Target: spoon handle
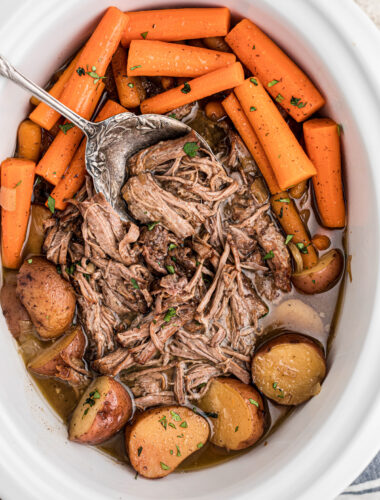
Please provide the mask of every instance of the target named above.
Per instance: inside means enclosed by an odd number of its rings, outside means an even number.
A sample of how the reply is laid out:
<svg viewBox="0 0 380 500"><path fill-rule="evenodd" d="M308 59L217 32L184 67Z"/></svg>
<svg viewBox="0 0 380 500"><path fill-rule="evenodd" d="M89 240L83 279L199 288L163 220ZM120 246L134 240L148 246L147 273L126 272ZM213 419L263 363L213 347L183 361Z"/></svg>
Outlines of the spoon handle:
<svg viewBox="0 0 380 500"><path fill-rule="evenodd" d="M33 94L37 98L58 112L79 128L89 136L93 134L95 129L92 123L86 120L74 112L56 99L36 84L23 75L15 68L0 54L0 75L4 76L26 90Z"/></svg>

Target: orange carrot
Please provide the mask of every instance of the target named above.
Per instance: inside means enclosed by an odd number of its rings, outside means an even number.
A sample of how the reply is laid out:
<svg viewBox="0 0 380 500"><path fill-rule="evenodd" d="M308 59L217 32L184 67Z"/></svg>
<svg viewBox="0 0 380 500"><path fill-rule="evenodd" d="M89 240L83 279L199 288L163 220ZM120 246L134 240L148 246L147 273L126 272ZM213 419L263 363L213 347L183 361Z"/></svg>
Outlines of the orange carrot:
<svg viewBox="0 0 380 500"><path fill-rule="evenodd" d="M142 85L142 80L138 77L128 77L126 72L127 66L127 55L126 51L123 47L119 46L112 58L112 68L119 99L122 106L130 108L138 107L145 98L146 96L146 92Z"/></svg>
<svg viewBox="0 0 380 500"><path fill-rule="evenodd" d="M316 174L316 170L282 116L280 112L267 93L257 77L247 78L244 83L235 89L235 92L249 121L254 129L259 140L267 156L280 187L285 190Z"/></svg>
<svg viewBox="0 0 380 500"><path fill-rule="evenodd" d="M37 107L30 113L29 118L44 129L49 130L56 124L61 115L46 104L42 103L37 100ZM82 50L78 52L78 53L61 75L58 80L49 91L52 96L59 99L71 76L77 67L77 64Z"/></svg>
<svg viewBox="0 0 380 500"><path fill-rule="evenodd" d="M312 239L312 243L315 247L316 248L321 251L328 249L331 244L331 240L330 239L327 235L315 234Z"/></svg>
<svg viewBox="0 0 380 500"><path fill-rule="evenodd" d="M201 38L215 36L225 36L229 30L230 22L230 11L226 8L186 8L182 9L172 9L130 12L127 13L129 20L121 41L123 46L128 46L131 40L146 39L151 40L172 41L176 41Z"/></svg>
<svg viewBox="0 0 380 500"><path fill-rule="evenodd" d="M303 121L322 107L325 103L324 98L306 75L274 42L253 23L247 19L242 19L228 34L225 40L250 72L259 78L265 87L276 101L298 122Z"/></svg>
<svg viewBox="0 0 380 500"><path fill-rule="evenodd" d="M338 126L333 120L326 118L319 118L304 122L303 129L305 142L307 152L317 171L317 175L313 179L313 185L318 207L319 214L323 225L327 227L336 228L345 226L345 205L344 201L341 168L341 163L340 144Z"/></svg>
<svg viewBox="0 0 380 500"><path fill-rule="evenodd" d="M235 63L231 65L214 71L196 78L178 87L169 90L163 93L147 99L141 103L141 113L155 113L162 114L181 106L236 86L244 82L244 72L240 63Z"/></svg>
<svg viewBox="0 0 380 500"><path fill-rule="evenodd" d="M259 168L267 184L272 195L282 191L278 184L272 168L254 130L250 124L248 119L234 93L232 93L221 103L247 147Z"/></svg>
<svg viewBox="0 0 380 500"><path fill-rule="evenodd" d="M84 117L87 110L87 99L89 95L95 96L97 84L104 76L107 68L120 42L121 36L125 29L128 17L115 7L109 7L85 46L78 60L78 70L73 72L60 98L61 102L80 115Z"/></svg>
<svg viewBox="0 0 380 500"><path fill-rule="evenodd" d="M17 147L19 157L34 161L34 162L38 160L40 153L42 135L40 126L30 120L24 120L20 125L18 129L18 149Z"/></svg>
<svg viewBox="0 0 380 500"><path fill-rule="evenodd" d="M80 188L84 182L86 170L85 165L85 159L86 139L84 139L77 150L67 170L50 195L55 201L55 209L63 210L67 207L67 202L64 200L71 199ZM103 121L110 117L128 111L124 107L112 100L108 100L100 111L95 121L96 122Z"/></svg>
<svg viewBox="0 0 380 500"><path fill-rule="evenodd" d="M273 211L276 215L280 224L287 235L286 241L290 241L296 245L301 252L304 268L310 268L316 265L318 261L318 257L308 235L305 227L292 200L289 197L288 192L282 192L272 196L270 202Z"/></svg>
<svg viewBox="0 0 380 500"><path fill-rule="evenodd" d="M189 77L193 78L213 71L236 62L236 56L231 53L221 52L213 50L174 43L170 43L158 41L138 40L133 40L130 45L128 56L128 61L127 70L128 76L160 76Z"/></svg>
<svg viewBox="0 0 380 500"><path fill-rule="evenodd" d="M21 260L21 256L26 234L28 224L35 171L35 163L29 160L17 158L9 158L1 163L1 237L2 263L6 268L16 269L20 266Z"/></svg>
<svg viewBox="0 0 380 500"><path fill-rule="evenodd" d="M54 185L58 183L70 162L83 136L83 132L72 124L66 121L65 124L60 126L60 130L48 149L37 165L36 173L44 178L49 182ZM104 83L99 82L95 90L95 96L89 91L86 99L81 100L86 103L86 112L82 114L85 119L90 119L105 87Z"/></svg>

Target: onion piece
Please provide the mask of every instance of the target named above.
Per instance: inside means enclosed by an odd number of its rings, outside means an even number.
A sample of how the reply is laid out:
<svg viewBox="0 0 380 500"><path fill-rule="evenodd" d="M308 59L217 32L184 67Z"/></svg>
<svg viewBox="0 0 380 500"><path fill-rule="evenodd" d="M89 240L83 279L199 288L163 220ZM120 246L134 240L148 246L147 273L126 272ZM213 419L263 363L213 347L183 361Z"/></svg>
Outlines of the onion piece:
<svg viewBox="0 0 380 500"><path fill-rule="evenodd" d="M303 271L303 262L301 254L299 250L296 245L292 242L288 242L288 247L291 253L295 263L295 272L299 273Z"/></svg>

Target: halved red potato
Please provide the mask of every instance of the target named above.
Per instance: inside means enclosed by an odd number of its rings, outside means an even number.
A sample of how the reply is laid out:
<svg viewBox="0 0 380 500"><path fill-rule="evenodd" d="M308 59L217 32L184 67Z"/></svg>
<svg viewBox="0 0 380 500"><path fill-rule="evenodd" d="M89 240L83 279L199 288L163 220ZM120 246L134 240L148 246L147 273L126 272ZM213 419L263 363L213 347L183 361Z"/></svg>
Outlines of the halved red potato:
<svg viewBox="0 0 380 500"><path fill-rule="evenodd" d="M132 401L126 389L118 382L111 377L107 376L102 376L92 381L84 393L77 406L73 414L69 424L69 439L78 443L97 444L104 442L117 432L124 426L131 416L132 412Z"/></svg>
<svg viewBox="0 0 380 500"><path fill-rule="evenodd" d="M326 363L324 353L321 347L310 338L300 334L291 333L281 335L269 341L259 348L252 358L252 378L259 390L266 396L279 404L286 405L299 405L319 393L321 389L321 384L326 374Z"/></svg>
<svg viewBox="0 0 380 500"><path fill-rule="evenodd" d="M310 294L322 293L334 286L342 273L344 260L341 252L334 248L322 256L317 265L313 267L294 274L292 276L292 281L295 287L305 293Z"/></svg>
<svg viewBox="0 0 380 500"><path fill-rule="evenodd" d="M238 450L243 449L252 445L263 435L265 428L265 412L262 398L257 390L253 387L233 378L217 378L212 381L208 390L204 397L199 401L198 406L205 412L217 414L217 418L212 418L213 426L213 433L210 440L215 445L226 448L230 450Z"/></svg>
<svg viewBox="0 0 380 500"><path fill-rule="evenodd" d="M38 354L28 365L29 370L39 375L50 376L59 376L62 369L68 366L67 360L82 360L86 346L86 338L80 326L74 326L65 335Z"/></svg>
<svg viewBox="0 0 380 500"><path fill-rule="evenodd" d="M170 406L151 409L139 415L134 423L126 428L126 448L133 468L141 475L147 478L160 478L166 476L175 470L178 465L187 457L204 446L209 437L210 431L207 420L187 407L175 406Z"/></svg>
<svg viewBox="0 0 380 500"><path fill-rule="evenodd" d="M29 322L31 321L28 313L18 298L16 292L16 283L10 282L6 282L1 289L0 298L1 307L9 329L12 335L17 339L21 333L20 322Z"/></svg>

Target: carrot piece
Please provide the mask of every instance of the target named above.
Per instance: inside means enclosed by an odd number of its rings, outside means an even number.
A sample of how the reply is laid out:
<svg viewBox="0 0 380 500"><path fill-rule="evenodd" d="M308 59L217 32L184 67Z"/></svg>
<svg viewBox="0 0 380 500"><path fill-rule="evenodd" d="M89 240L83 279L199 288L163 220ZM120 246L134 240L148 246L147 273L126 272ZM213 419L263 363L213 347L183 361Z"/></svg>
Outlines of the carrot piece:
<svg viewBox="0 0 380 500"><path fill-rule="evenodd" d="M83 136L83 132L78 128L66 121L65 124L60 126L61 129L56 136L46 152L37 165L36 173L41 176L49 182L54 185L58 183L70 162ZM85 100L84 96L82 102L86 102L86 112L81 115L86 119L90 119L103 92L105 84L100 81L95 90L95 96L89 91Z"/></svg>
<svg viewBox="0 0 380 500"><path fill-rule="evenodd" d="M276 177L279 186L284 190L316 174L316 170L270 97L265 90L258 78L247 78L244 83L234 90L248 119L252 126L267 156Z"/></svg>
<svg viewBox="0 0 380 500"><path fill-rule="evenodd" d="M272 168L262 146L261 145L255 132L234 93L231 93L222 103L224 108L254 159L260 170L272 195L282 191L278 184Z"/></svg>
<svg viewBox="0 0 380 500"><path fill-rule="evenodd" d="M44 129L49 130L56 124L61 115L56 111L44 103L42 103L37 100L37 107L30 113L29 118ZM82 51L82 48L61 75L58 80L49 91L52 96L59 99L71 76L77 67L77 64Z"/></svg>
<svg viewBox="0 0 380 500"><path fill-rule="evenodd" d="M305 268L310 268L316 265L318 261L318 257L313 246L295 205L289 197L288 192L282 192L272 196L270 200L272 209L286 234L298 248L300 250L303 262Z"/></svg>
<svg viewBox="0 0 380 500"><path fill-rule="evenodd" d="M95 96L97 84L104 76L107 68L120 42L121 36L125 29L128 18L125 14L115 7L109 7L85 46L79 58L77 63L79 71L74 71L71 76L60 98L61 102L80 115L84 117L87 110L87 97L91 95Z"/></svg>
<svg viewBox="0 0 380 500"><path fill-rule="evenodd" d="M225 39L237 56L250 71L254 75L259 77L265 87L276 101L298 122L303 121L322 107L325 103L324 98L304 72L264 33L253 23L249 19L244 19L228 33Z"/></svg>
<svg viewBox="0 0 380 500"><path fill-rule="evenodd" d="M119 99L122 106L130 108L138 107L145 98L146 96L146 92L142 85L141 79L137 77L130 77L126 75L127 63L127 55L126 51L123 47L119 46L112 58L112 68Z"/></svg>
<svg viewBox="0 0 380 500"><path fill-rule="evenodd" d="M234 87L244 82L244 72L240 63L235 63L226 67L214 71L196 78L182 85L147 99L141 103L141 113L153 113L162 114L181 106Z"/></svg>
<svg viewBox="0 0 380 500"><path fill-rule="evenodd" d="M231 53L221 52L213 50L174 43L169 43L160 41L138 40L133 40L130 45L128 56L128 61L127 70L128 76L160 76L189 77L193 78L213 71L236 62L236 56Z"/></svg>
<svg viewBox="0 0 380 500"><path fill-rule="evenodd" d="M86 170L85 163L85 159L86 139L84 139L77 150L67 170L50 195L55 201L55 209L64 210L68 204L65 200L72 198L82 185L85 179ZM98 122L105 120L110 117L128 111L124 107L112 100L108 100L100 111L95 121Z"/></svg>
<svg viewBox="0 0 380 500"><path fill-rule="evenodd" d="M312 243L317 249L321 251L325 250L329 248L331 244L331 240L330 239L327 235L315 234L312 239Z"/></svg>
<svg viewBox="0 0 380 500"><path fill-rule="evenodd" d="M307 152L317 171L317 175L313 178L313 185L320 217L323 225L327 227L336 228L345 226L345 208L341 170L341 163L340 144L338 126L333 120L326 118L319 118L304 122L303 129L305 142Z"/></svg>
<svg viewBox="0 0 380 500"><path fill-rule="evenodd" d="M26 159L16 158L9 158L1 163L1 239L2 263L6 268L16 269L20 266L21 260L21 256L26 234L28 224L35 171L35 162Z"/></svg>
<svg viewBox="0 0 380 500"><path fill-rule="evenodd" d="M18 132L18 156L29 160L36 161L38 160L40 153L42 135L40 126L30 120L26 119L19 125Z"/></svg>
<svg viewBox="0 0 380 500"><path fill-rule="evenodd" d="M230 22L230 11L226 8L185 8L183 9L171 9L130 12L127 13L129 20L125 31L122 37L121 42L123 46L127 47L132 40L142 39L168 41L176 41L201 38L215 36L225 36L229 30Z"/></svg>

